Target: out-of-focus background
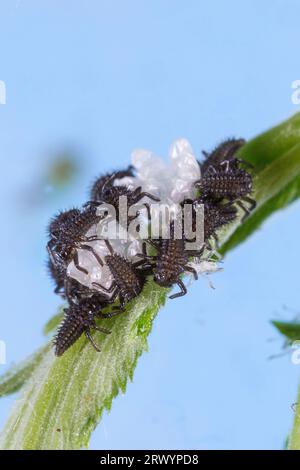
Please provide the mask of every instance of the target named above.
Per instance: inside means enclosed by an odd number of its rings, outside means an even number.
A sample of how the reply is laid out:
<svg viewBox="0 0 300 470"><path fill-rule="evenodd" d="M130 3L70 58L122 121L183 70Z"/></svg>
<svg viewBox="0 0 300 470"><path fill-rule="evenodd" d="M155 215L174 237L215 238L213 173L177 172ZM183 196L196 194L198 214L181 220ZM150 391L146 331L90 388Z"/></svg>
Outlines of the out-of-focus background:
<svg viewBox="0 0 300 470"><path fill-rule="evenodd" d="M187 137L197 155L229 136L250 138L300 110L291 100L292 81L300 78L296 47L300 41L299 19L300 5L296 0L226 0L199 1L157 0L140 1L0 0L0 79L6 84L6 104L0 104L1 310L0 337L7 344L7 366L0 365L0 374L11 364L22 359L45 341L40 330L60 304L45 270L46 227L50 217L59 210L80 204L87 198L89 185L99 173L127 165L133 148L146 147L161 155L167 155L169 145L176 138ZM295 313L284 309L285 305L300 311L299 282L299 202L287 210L275 215L247 242L229 254L224 263L224 271L211 277L215 290L210 288L206 278L192 285L186 297L169 302L157 318L149 342L149 353L142 356L125 396L119 396L93 435L91 449L138 448L201 449L282 448L291 426L300 366L292 365L290 354L270 361L269 356L280 353L283 341L270 324L270 318L292 319ZM0 399L0 425L6 420L13 398Z"/></svg>

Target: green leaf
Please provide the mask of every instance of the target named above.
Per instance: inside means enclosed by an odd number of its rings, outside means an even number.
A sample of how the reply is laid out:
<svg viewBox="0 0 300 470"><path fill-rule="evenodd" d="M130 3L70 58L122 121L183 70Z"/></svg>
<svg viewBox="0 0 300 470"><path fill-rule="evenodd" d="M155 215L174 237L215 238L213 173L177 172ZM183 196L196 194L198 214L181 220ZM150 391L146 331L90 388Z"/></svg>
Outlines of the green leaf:
<svg viewBox="0 0 300 470"><path fill-rule="evenodd" d="M30 377L36 369L51 346L51 343L46 344L48 345L42 347L30 356L25 360L19 364L10 368L8 372L3 375L0 379L0 397L3 396L9 395L18 391ZM55 330L61 321L63 316L63 307L61 307L58 313L51 318L44 327L43 332L46 336L47 335Z"/></svg>
<svg viewBox="0 0 300 470"><path fill-rule="evenodd" d="M300 340L300 323L298 322L293 322L275 321L270 322L276 327L279 332L289 340L289 342Z"/></svg>
<svg viewBox="0 0 300 470"><path fill-rule="evenodd" d="M296 321L290 322L276 321L272 321L272 323L278 330L282 335L286 337L290 345L294 343L294 342L298 342L298 347L300 347L300 322ZM297 401L292 408L293 408L295 414L294 419L293 428L291 434L288 439L288 443L287 448L290 450L300 450L300 388L299 388Z"/></svg>
<svg viewBox="0 0 300 470"><path fill-rule="evenodd" d="M300 142L300 113L297 113L287 120L261 134L250 141L240 149L239 156L253 165L255 169L256 174L258 174L265 168L277 159L282 157L285 153Z"/></svg>
<svg viewBox="0 0 300 470"><path fill-rule="evenodd" d="M47 345L41 348L24 361L17 366L12 367L9 371L0 378L0 397L11 394L19 390L24 384L31 376L41 362L47 352L50 348L49 343Z"/></svg>
<svg viewBox="0 0 300 470"><path fill-rule="evenodd" d="M30 377L33 373L42 360L46 353L51 347L51 342L38 350L33 354L29 356L26 360L22 362L18 365L14 366L5 374L0 378L0 397L3 396L9 395L18 391ZM58 313L49 320L43 329L43 333L47 335L55 330L61 321L63 314L63 308L60 308Z"/></svg>
<svg viewBox="0 0 300 470"><path fill-rule="evenodd" d="M298 170L300 147L300 113L297 113L295 116L250 141L240 149L239 156L253 165L257 176L256 188L254 197L257 201L257 208L244 223L240 226L223 246L221 252L223 254L232 249L244 241L274 212L284 208L300 197L300 175Z"/></svg>
<svg viewBox="0 0 300 470"><path fill-rule="evenodd" d="M139 297L128 305L127 312L110 320L103 320L101 324L111 329L111 335L95 334L96 339L102 348L102 353L97 353L83 337L60 358L55 357L52 349L48 349L30 381L28 382L9 419L1 439L1 449L79 449L87 446L91 432L95 427L104 409L110 409L112 401L119 391L125 392L128 378L132 378L137 359L147 348L147 337L151 331L153 319L165 301L167 290L160 288L150 280Z"/></svg>
<svg viewBox="0 0 300 470"><path fill-rule="evenodd" d="M53 316L46 324L43 329L43 332L45 336L46 336L51 333L57 328L63 317L63 307L61 307L56 315Z"/></svg>
<svg viewBox="0 0 300 470"><path fill-rule="evenodd" d="M151 330L153 321L166 299L167 291L157 286L153 281L149 281L140 296L128 305L125 313L109 320L102 321L101 325L112 330L111 335L95 334L95 339L102 344L102 353L97 353L83 337L59 359L55 357L51 348L47 346L38 365L31 369L30 378L22 389L22 393L13 410L1 436L0 445L2 449L79 449L88 445L90 434L97 424L104 409L110 409L113 399L120 391L125 392L128 379L132 379L138 358L147 348L147 337ZM295 182L300 178L300 114L251 141L241 151L241 156L254 164L255 182L255 197L257 201L257 210L241 225L241 213L238 221L220 232L219 237L223 245L221 250L225 253L249 236L271 213L285 206L299 196L299 189ZM47 333L58 323L59 315L46 326Z"/></svg>
<svg viewBox="0 0 300 470"><path fill-rule="evenodd" d="M293 428L290 436L288 442L288 449L291 450L300 450L300 388L299 388L297 401L294 405L293 407L294 413L294 419Z"/></svg>

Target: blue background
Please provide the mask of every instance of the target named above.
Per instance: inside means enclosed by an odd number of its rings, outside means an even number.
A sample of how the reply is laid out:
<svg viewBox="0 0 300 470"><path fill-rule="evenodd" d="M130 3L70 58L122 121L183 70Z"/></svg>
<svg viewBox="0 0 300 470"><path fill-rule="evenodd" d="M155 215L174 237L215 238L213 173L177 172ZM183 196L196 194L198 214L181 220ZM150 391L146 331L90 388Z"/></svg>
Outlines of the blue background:
<svg viewBox="0 0 300 470"><path fill-rule="evenodd" d="M158 1L60 1L0 0L0 79L6 82L8 104L0 106L0 147L1 169L0 200L1 218L1 313L0 338L6 341L8 364L21 360L43 342L41 329L60 303L45 272L45 228L49 218L56 210L84 202L90 182L98 173L128 164L130 153L135 147L149 148L161 155L166 155L170 142L184 136L190 140L197 155L225 137L234 135L249 138L300 110L291 101L291 82L300 78L298 54L300 5L296 0ZM223 272L211 277L216 289L210 289L205 279L193 284L186 297L172 301L160 312L149 340L149 353L142 356L125 396L119 396L93 435L90 448L147 448L198 449L282 448L292 423L293 413L291 406L295 400L300 368L291 364L290 355L272 361L268 357L281 351L282 340L268 321L275 317L289 319L295 315L282 309L285 304L300 310L299 289L299 202L275 215L250 239L227 256ZM63 190L47 192L38 178L46 169L49 156L65 148L74 148L79 156L80 172L74 183ZM13 398L0 400L0 425L4 422ZM37 185L35 204L27 204L25 194Z"/></svg>

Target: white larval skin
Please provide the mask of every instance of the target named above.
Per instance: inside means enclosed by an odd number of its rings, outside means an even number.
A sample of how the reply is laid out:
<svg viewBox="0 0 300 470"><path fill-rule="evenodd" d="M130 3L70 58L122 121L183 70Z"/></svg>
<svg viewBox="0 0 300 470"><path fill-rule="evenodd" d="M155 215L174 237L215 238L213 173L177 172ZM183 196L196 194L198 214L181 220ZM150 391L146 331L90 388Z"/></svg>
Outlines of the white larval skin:
<svg viewBox="0 0 300 470"><path fill-rule="evenodd" d="M185 199L196 197L193 183L201 177L199 165L189 142L182 138L172 144L169 151L169 161L166 162L149 151L142 149L134 150L131 156L132 165L135 170L136 176L123 178L115 181L115 185L125 185L132 189L141 186L143 190L152 194L160 199L160 204L166 204L175 214L178 209L178 204ZM80 266L87 270L88 274L83 273L76 268L72 260L67 269L67 275L75 279L83 285L92 288L96 288L91 284L96 282L108 289L113 281L112 275L107 265L101 266L97 261L93 254L83 249L78 249ZM108 231L105 237L109 239L113 250L129 260L133 261L137 260L136 254L142 253L142 241L129 235L127 240L113 239L109 236L108 218L101 223L103 229ZM206 260L201 261L193 260L189 264L194 267L199 274L218 271L217 263ZM104 239L86 243L91 245L103 261L110 252ZM99 235L99 226L93 226L86 235ZM156 217L155 203L151 207L151 216L152 224ZM139 203L146 202L146 198Z"/></svg>

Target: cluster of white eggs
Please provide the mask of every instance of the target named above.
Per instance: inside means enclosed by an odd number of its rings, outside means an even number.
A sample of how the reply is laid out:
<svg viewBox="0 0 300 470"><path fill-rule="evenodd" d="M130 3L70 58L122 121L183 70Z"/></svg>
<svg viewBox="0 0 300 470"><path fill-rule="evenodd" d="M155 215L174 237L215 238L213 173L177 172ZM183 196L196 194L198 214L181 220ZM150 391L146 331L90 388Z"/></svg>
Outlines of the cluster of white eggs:
<svg viewBox="0 0 300 470"><path fill-rule="evenodd" d="M139 149L132 152L131 161L135 171L135 177L126 177L115 181L115 185L125 185L133 190L141 185L143 190L152 194L160 199L160 203L151 203L151 224L159 217L159 204L165 204L173 213L179 210L179 203L186 199L195 197L195 191L193 183L201 178L200 168L191 146L186 139L178 139L170 146L168 163L147 150ZM79 261L80 266L87 269L88 275L77 269L72 260L69 265L67 271L68 276L75 279L84 286L94 289L94 283L100 284L107 290L113 281L112 275L105 261L102 267L92 253L84 249L78 249ZM142 251L142 240L138 235L134 236L127 233L124 239L116 238L110 227L117 228L117 223L111 224L110 218L105 219L90 229L86 236L95 236L108 239L114 251L132 262L139 258L135 256ZM216 263L208 260L195 260L189 263L200 273L214 272L218 269ZM103 261L110 252L108 246L104 239L88 242ZM139 217L144 217L144 213ZM139 204L143 203L143 199Z"/></svg>

